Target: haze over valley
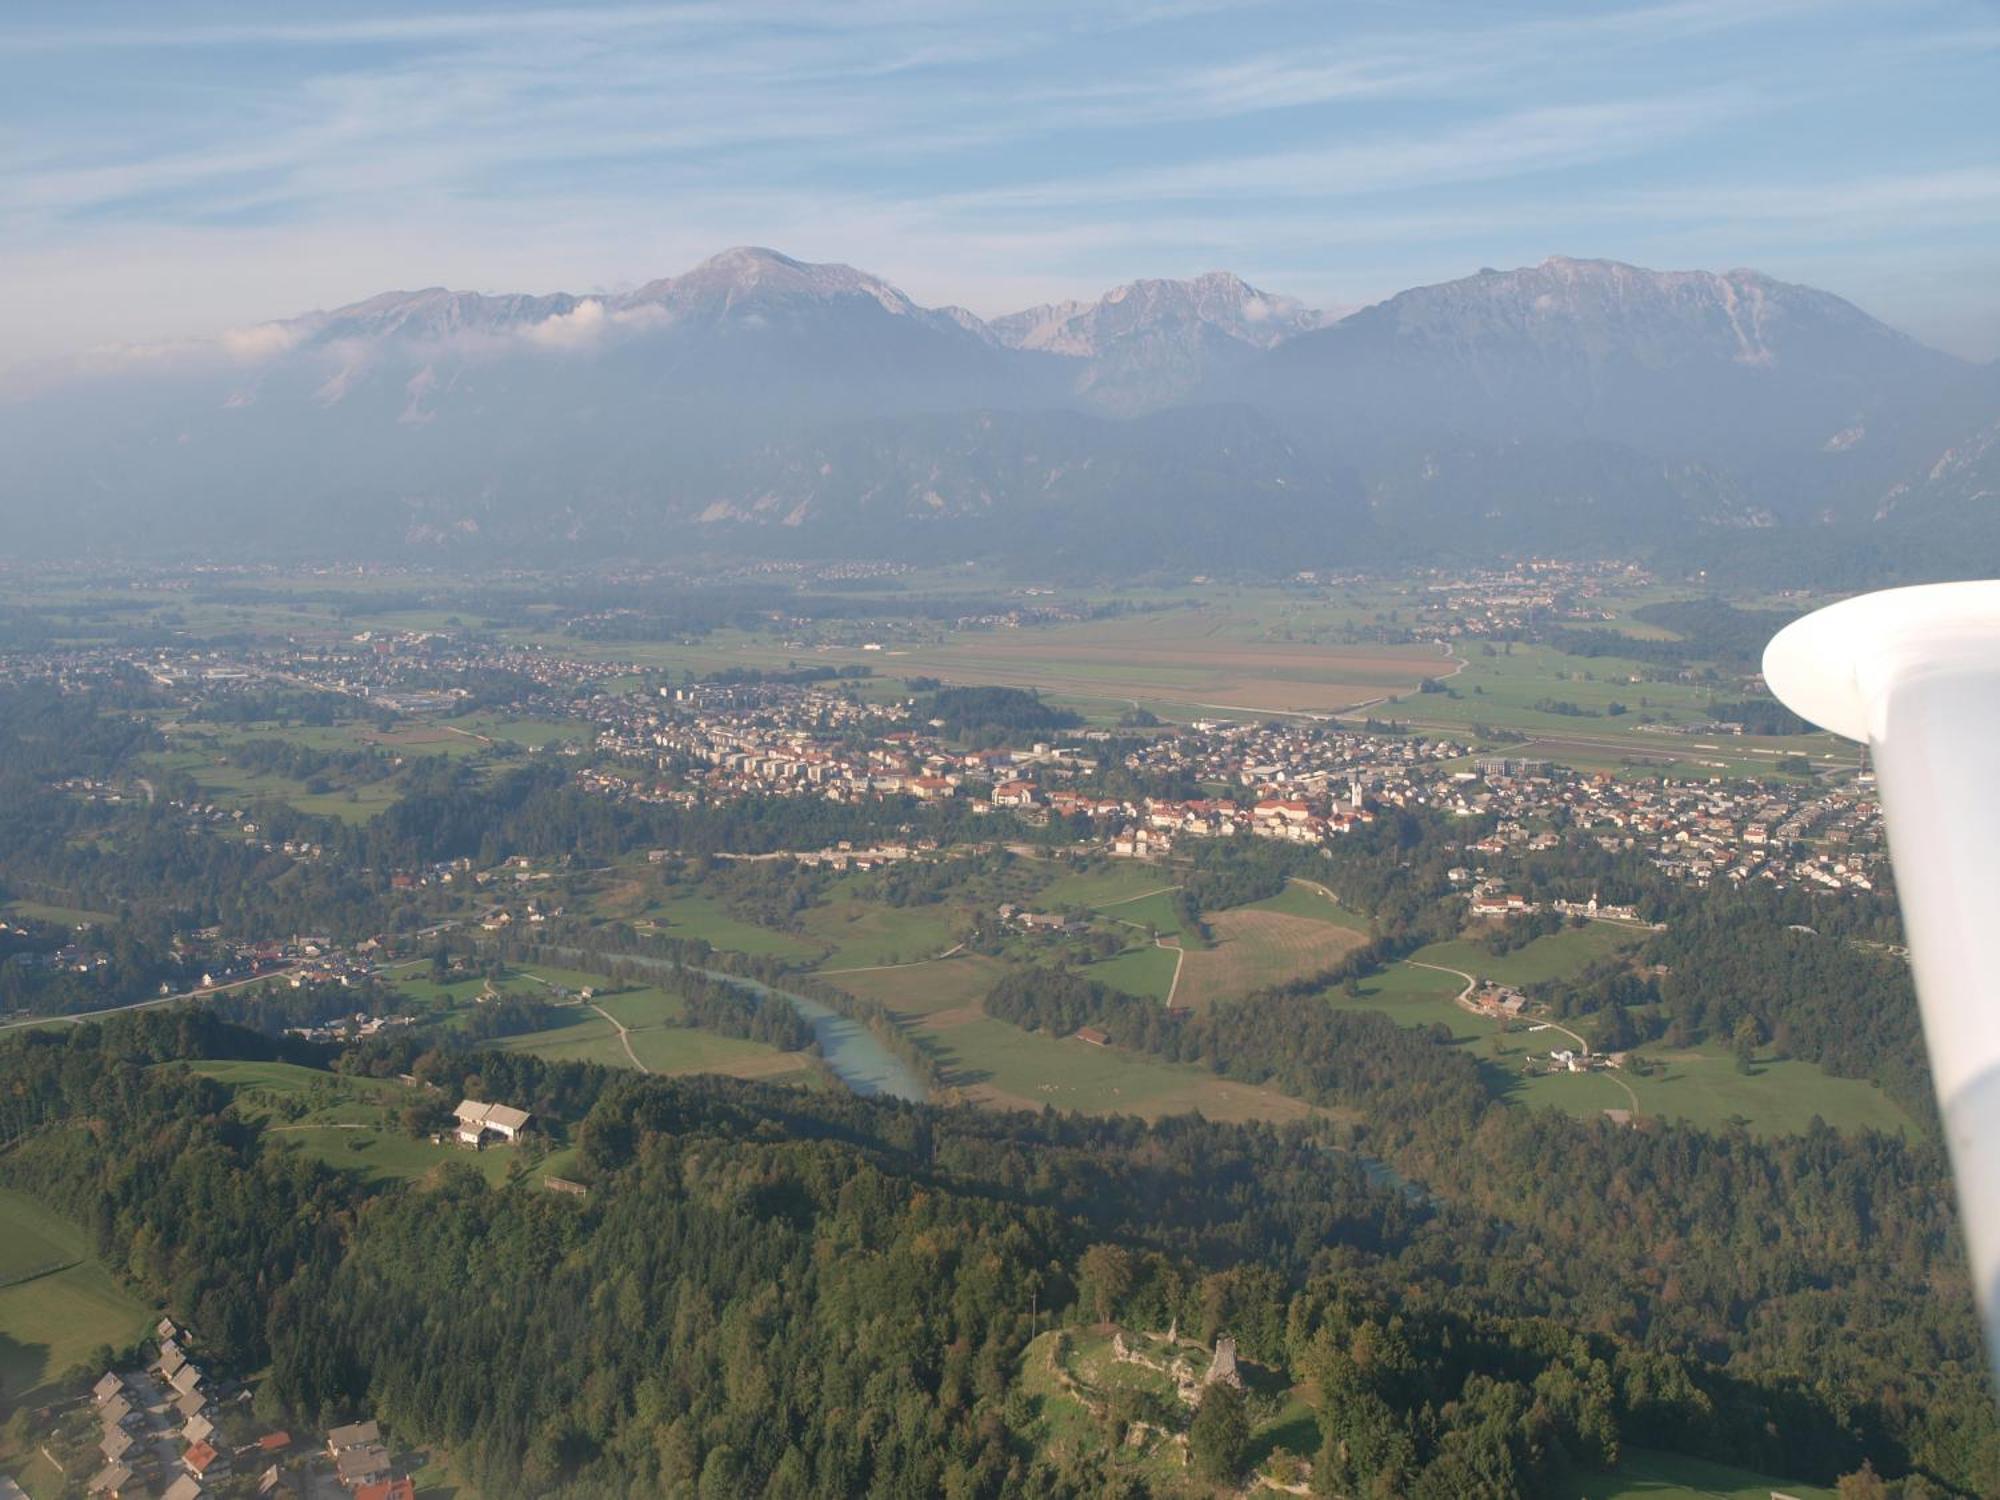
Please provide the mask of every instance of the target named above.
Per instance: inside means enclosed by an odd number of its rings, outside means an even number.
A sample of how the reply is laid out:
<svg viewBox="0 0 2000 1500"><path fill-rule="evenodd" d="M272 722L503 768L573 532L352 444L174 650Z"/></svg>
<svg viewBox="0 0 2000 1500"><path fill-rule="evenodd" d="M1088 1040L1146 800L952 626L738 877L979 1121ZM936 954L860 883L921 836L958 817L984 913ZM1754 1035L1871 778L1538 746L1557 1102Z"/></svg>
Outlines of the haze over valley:
<svg viewBox="0 0 2000 1500"><path fill-rule="evenodd" d="M396 292L199 342L118 350L21 378L0 413L11 457L0 498L22 514L17 545L52 551L200 550L223 538L275 559L311 552L472 560L602 558L636 546L733 554L1025 558L1044 552L1053 527L1101 559L1143 527L1155 565L1380 562L1422 544L1552 549L1729 546L1742 530L1837 531L1848 547L1944 519L1987 537L2000 392L1993 370L1928 348L1829 293L1747 272L1665 272L1568 257L1414 289L1339 318L1225 274L1120 285L1093 302L1039 307L986 322L959 308L927 309L867 272L741 247L618 296Z"/></svg>

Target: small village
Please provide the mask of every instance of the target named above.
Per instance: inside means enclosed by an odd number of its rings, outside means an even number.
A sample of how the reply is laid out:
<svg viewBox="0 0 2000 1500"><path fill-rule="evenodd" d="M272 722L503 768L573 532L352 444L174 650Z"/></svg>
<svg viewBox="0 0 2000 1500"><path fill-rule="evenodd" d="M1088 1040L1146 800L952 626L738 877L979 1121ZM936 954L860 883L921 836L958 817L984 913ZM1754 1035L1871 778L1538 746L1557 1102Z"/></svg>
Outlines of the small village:
<svg viewBox="0 0 2000 1500"><path fill-rule="evenodd" d="M193 1332L164 1316L138 1351L142 1360L105 1370L84 1397L33 1414L41 1454L65 1476L87 1475L80 1492L107 1500L377 1500L415 1500L412 1472L423 1462L418 1455L397 1460L377 1421L364 1418L335 1426L312 1438L258 1419L251 1389L213 1365Z"/></svg>

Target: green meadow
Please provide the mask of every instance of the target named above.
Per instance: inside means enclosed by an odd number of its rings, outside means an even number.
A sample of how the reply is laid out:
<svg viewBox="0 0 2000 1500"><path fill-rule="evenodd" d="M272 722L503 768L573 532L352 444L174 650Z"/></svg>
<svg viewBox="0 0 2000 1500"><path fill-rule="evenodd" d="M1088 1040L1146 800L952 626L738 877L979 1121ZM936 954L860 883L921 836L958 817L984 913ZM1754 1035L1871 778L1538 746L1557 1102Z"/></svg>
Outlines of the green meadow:
<svg viewBox="0 0 2000 1500"><path fill-rule="evenodd" d="M125 1289L89 1250L85 1231L24 1193L0 1188L0 1405L30 1397L86 1360L101 1345L121 1347L140 1337L155 1315Z"/></svg>

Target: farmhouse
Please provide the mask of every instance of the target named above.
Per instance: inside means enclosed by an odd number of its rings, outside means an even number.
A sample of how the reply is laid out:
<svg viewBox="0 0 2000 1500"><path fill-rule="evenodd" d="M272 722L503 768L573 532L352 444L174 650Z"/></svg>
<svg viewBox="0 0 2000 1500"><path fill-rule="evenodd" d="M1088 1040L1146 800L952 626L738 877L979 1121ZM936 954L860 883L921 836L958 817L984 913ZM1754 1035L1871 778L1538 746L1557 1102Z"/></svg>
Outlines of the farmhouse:
<svg viewBox="0 0 2000 1500"><path fill-rule="evenodd" d="M531 1118L530 1113L507 1105L483 1103L466 1099L461 1101L454 1111L457 1122L457 1137L462 1144L478 1146L489 1132L512 1142L527 1128Z"/></svg>

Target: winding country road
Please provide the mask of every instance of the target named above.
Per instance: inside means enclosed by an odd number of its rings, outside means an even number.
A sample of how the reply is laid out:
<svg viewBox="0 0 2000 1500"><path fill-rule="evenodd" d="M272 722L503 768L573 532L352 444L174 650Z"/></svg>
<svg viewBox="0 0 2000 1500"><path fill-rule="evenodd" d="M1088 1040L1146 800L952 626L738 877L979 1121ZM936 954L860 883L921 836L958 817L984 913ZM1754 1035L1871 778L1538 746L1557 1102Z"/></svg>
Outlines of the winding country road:
<svg viewBox="0 0 2000 1500"><path fill-rule="evenodd" d="M1172 943L1155 931L1153 937L1156 948L1174 952L1176 956L1176 964L1163 1005L1172 1009L1187 951L1176 936ZM1102 904L1094 909L1120 924L1144 930L1146 925L1110 915L1109 907L1128 904L1182 888L1179 882L1159 887L1113 902Z"/></svg>
<svg viewBox="0 0 2000 1500"><path fill-rule="evenodd" d="M612 1024L627 1055L635 1068L643 1074L649 1074L653 1071L639 1060L629 1041L630 1030L621 1022L602 1007L594 1002L590 1002L590 1008Z"/></svg>
<svg viewBox="0 0 2000 1500"><path fill-rule="evenodd" d="M1455 998L1455 1003L1474 1014L1485 1014L1470 1002L1470 996L1477 983L1475 976L1456 969L1418 961L1413 959L1402 960L1409 966L1450 974L1465 981L1465 986ZM1559 1031L1576 1042L1585 1056L1591 1054L1587 1040L1568 1028L1555 1022L1536 1019L1532 1024Z"/></svg>

